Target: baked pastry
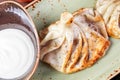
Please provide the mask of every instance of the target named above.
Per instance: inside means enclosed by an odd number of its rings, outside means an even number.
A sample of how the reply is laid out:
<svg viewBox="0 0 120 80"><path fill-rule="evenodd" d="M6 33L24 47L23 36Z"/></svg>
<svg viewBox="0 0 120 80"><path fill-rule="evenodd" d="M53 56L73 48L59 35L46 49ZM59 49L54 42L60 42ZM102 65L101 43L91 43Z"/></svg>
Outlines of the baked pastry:
<svg viewBox="0 0 120 80"><path fill-rule="evenodd" d="M81 9L74 13L73 23L77 25L82 35L83 42L82 42L83 44L82 49L80 53L79 58L76 63L74 63L71 67L71 65L67 68L66 72L69 73L75 72L86 68L93 65L95 62L103 56L104 56L105 52L109 46L110 44L108 40L108 38L106 30L103 20L99 14L95 10L88 8L90 9L85 8L87 9L83 8L85 9Z"/></svg>
<svg viewBox="0 0 120 80"><path fill-rule="evenodd" d="M104 20L107 27L106 26L107 30L108 33L110 37L111 36L115 38L120 38L120 33L119 22L119 18L120 12L119 11L120 9L119 4L120 6L120 1L118 0L98 0L96 4L96 8L98 12L102 15Z"/></svg>
<svg viewBox="0 0 120 80"><path fill-rule="evenodd" d="M61 19L55 23L49 26L47 29L43 30L43 31L47 33L39 34L42 36L41 41L41 55L40 60L47 63L57 70L64 73L71 73L79 71L91 66L103 56L110 45L110 43L108 39L108 34L107 36L106 28L104 22L102 18L96 10L89 8L90 9L84 8L86 9L81 9L72 14L68 12L65 12L61 14Z"/></svg>

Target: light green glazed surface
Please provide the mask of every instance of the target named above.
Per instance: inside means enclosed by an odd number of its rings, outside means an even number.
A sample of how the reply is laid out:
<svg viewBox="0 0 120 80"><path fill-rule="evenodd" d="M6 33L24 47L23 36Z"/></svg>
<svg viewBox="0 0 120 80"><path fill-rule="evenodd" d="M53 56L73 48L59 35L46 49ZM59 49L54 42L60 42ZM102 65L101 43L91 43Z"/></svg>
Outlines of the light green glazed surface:
<svg viewBox="0 0 120 80"><path fill-rule="evenodd" d="M40 62L39 66L37 70L33 76L30 80L107 80L107 79L110 75L111 74L116 73L113 71L120 69L120 41L116 39L112 39L111 37L111 46L110 48L104 57L97 62L96 64L91 67L81 71L71 74L64 74L59 72L55 70L51 67L48 65L44 63ZM73 12L79 9L79 8L88 7L94 7L95 5L96 0L42 0L41 2L34 4L35 8L32 6L27 9L30 14L31 15L36 26L38 30L44 27L49 25L59 19L61 13L65 11Z"/></svg>

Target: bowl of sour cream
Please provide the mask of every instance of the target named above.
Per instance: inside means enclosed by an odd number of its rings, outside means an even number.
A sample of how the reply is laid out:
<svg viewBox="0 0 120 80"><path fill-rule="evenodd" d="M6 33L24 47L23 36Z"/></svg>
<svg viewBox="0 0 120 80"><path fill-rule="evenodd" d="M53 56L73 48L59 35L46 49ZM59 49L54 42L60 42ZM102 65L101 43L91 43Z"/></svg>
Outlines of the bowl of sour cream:
<svg viewBox="0 0 120 80"><path fill-rule="evenodd" d="M19 4L15 2L11 1L0 2L0 80L29 80L31 76L32 76L36 69L38 65L39 61L39 40L36 28L32 20L29 15L23 7Z"/></svg>

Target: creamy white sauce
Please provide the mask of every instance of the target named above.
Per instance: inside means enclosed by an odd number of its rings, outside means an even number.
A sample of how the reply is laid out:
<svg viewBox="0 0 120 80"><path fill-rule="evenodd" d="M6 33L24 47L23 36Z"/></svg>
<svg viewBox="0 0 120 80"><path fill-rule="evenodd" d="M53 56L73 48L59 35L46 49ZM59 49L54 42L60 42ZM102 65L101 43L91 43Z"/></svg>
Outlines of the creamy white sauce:
<svg viewBox="0 0 120 80"><path fill-rule="evenodd" d="M35 52L34 46L29 36L24 32L20 30L16 29L4 29L0 31L0 78L7 79L12 79L23 76L23 75L27 74L27 73L33 64L35 56L34 54Z"/></svg>

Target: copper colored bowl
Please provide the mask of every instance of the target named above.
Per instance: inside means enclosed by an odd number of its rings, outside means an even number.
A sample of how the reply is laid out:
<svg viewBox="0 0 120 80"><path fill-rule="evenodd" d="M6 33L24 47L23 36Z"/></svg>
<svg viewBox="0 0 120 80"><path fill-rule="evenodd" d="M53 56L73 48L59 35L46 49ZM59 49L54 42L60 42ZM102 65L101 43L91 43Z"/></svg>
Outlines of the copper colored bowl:
<svg viewBox="0 0 120 80"><path fill-rule="evenodd" d="M39 47L40 49L39 44L39 39L37 31L35 26L31 18L25 9L19 4L13 1L3 1L5 2L1 2L0 5L0 25L6 24L9 23L18 24L23 26L25 27L13 27L15 26L11 27L7 26L9 27L0 27L0 30L8 28L14 28L22 30L28 34L28 35L31 39L34 45L35 51L35 59L31 69L30 70L27 74L28 75L25 75L21 78L16 78L12 80L19 80L17 79L24 80L29 80L35 71L38 65L39 61L39 52L40 54L39 49L40 51ZM10 11L5 11L8 10ZM10 9L11 8L13 9ZM0 79L1 80L1 77Z"/></svg>

